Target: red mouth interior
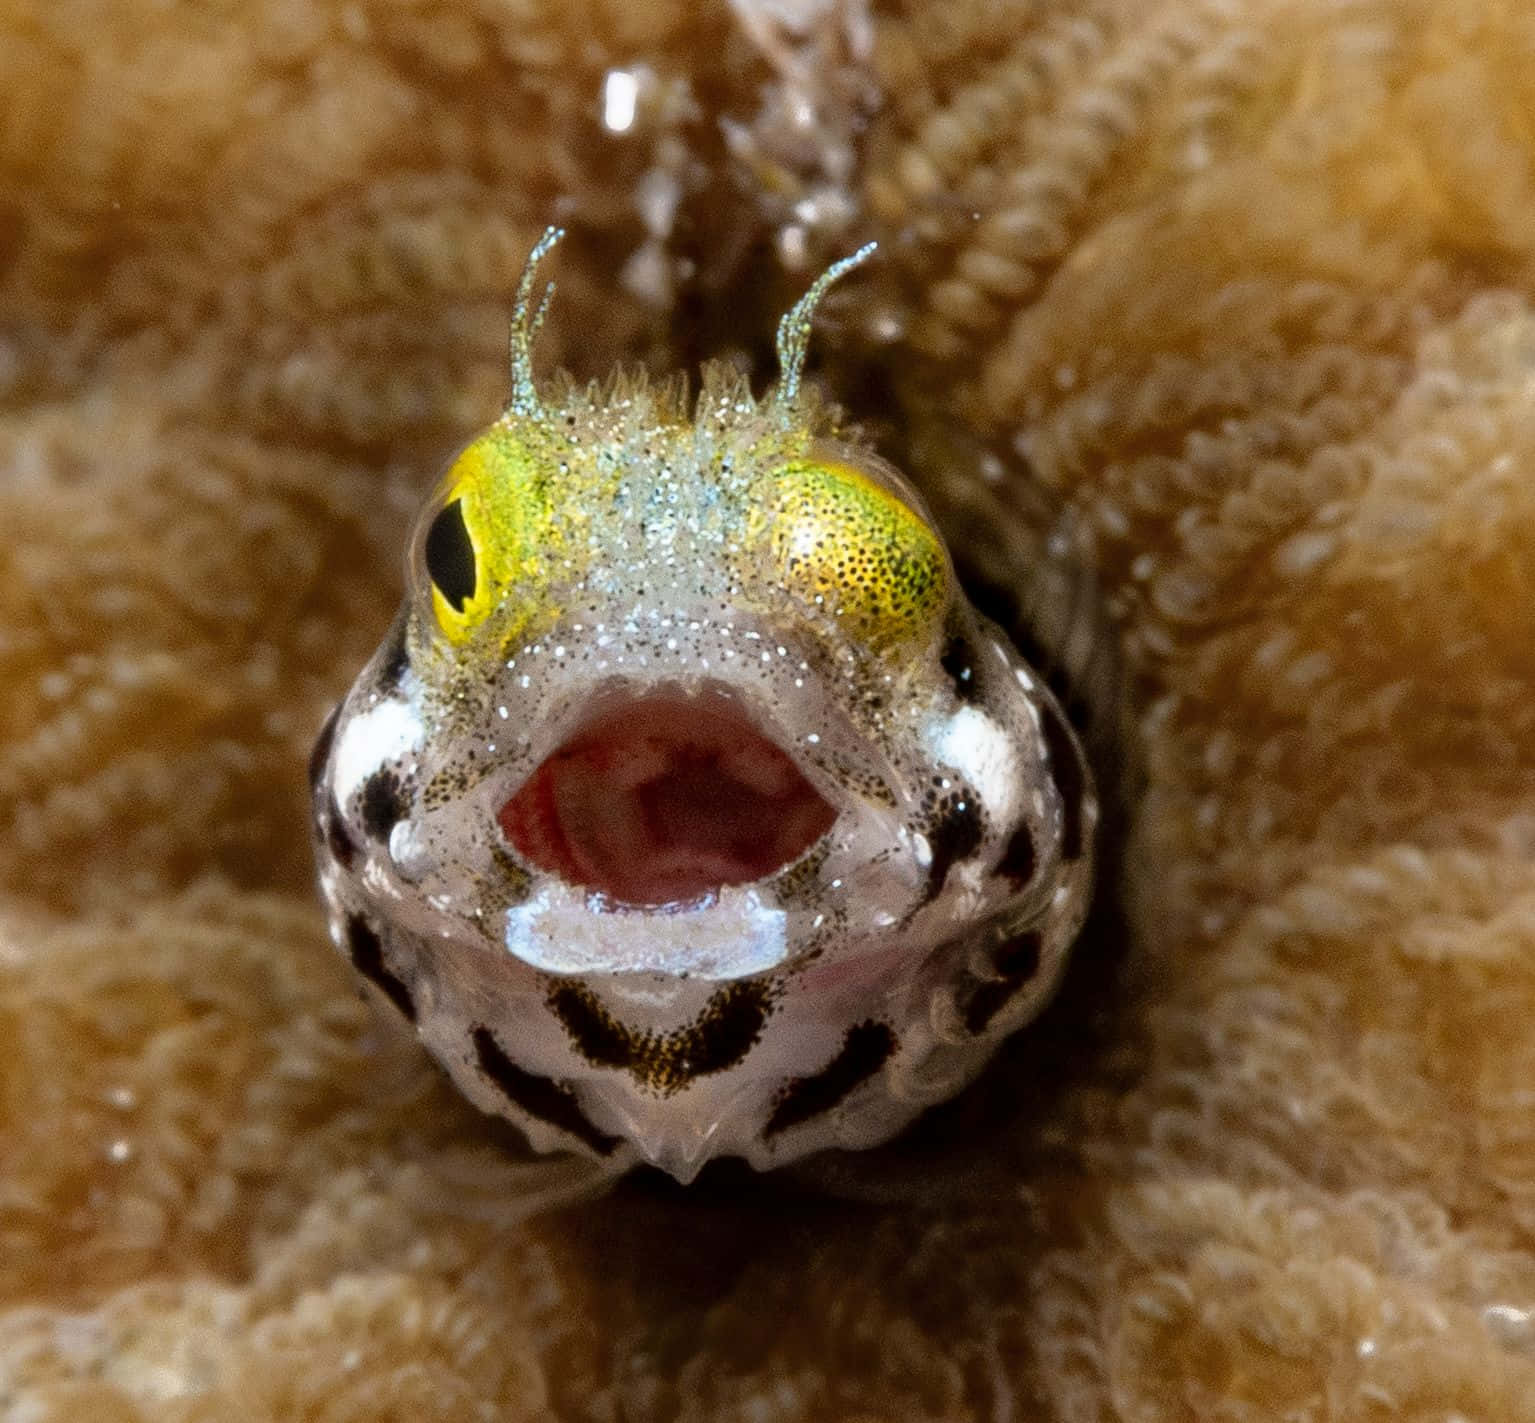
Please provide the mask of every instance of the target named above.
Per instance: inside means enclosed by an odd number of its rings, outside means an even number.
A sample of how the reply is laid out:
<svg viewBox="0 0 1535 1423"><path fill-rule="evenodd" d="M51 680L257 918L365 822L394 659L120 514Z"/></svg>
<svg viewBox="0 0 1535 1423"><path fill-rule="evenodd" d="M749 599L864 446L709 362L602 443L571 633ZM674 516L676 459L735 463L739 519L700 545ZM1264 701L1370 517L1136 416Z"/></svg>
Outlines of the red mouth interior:
<svg viewBox="0 0 1535 1423"><path fill-rule="evenodd" d="M792 862L830 827L837 815L787 756L727 700L657 695L624 702L597 715L550 755L498 813L507 841L527 860L567 882L602 892L616 901L640 906L690 901L724 886L756 881Z"/></svg>

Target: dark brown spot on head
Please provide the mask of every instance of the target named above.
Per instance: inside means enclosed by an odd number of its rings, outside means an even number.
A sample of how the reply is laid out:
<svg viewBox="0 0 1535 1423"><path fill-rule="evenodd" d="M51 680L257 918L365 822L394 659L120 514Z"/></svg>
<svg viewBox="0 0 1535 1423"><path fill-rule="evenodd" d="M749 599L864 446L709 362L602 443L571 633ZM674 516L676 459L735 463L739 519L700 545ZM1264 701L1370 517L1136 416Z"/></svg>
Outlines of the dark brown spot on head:
<svg viewBox="0 0 1535 1423"><path fill-rule="evenodd" d="M942 889L953 864L971 854L980 846L984 832L982 815L974 793L962 788L959 793L949 798L940 809L938 817L927 834L932 856L928 874L927 893L929 898L936 896Z"/></svg>
<svg viewBox="0 0 1535 1423"><path fill-rule="evenodd" d="M364 783L360 805L361 822L368 834L378 841L386 841L393 827L406 813L405 798L399 775L394 768L386 767L376 772Z"/></svg>
<svg viewBox="0 0 1535 1423"><path fill-rule="evenodd" d="M385 962L382 942L376 931L359 914L348 915L346 926L349 955L354 968L380 988L406 1018L414 1024L417 1016L414 1000L407 984L391 971Z"/></svg>
<svg viewBox="0 0 1535 1423"><path fill-rule="evenodd" d="M571 1135L600 1155L610 1154L619 1138L600 1132L586 1116L571 1090L545 1077L530 1073L513 1062L501 1048L488 1028L479 1025L471 1034L480 1068L513 1105L532 1117Z"/></svg>
<svg viewBox="0 0 1535 1423"><path fill-rule="evenodd" d="M764 1129L767 1138L828 1112L877 1071L896 1050L896 1038L890 1027L882 1022L867 1021L850 1028L838 1053L818 1074L790 1081L783 1090Z"/></svg>
<svg viewBox="0 0 1535 1423"><path fill-rule="evenodd" d="M822 838L800 859L787 867L771 880L771 886L776 902L783 907L800 907L813 904L819 895L821 884L821 876L830 852L830 839Z"/></svg>
<svg viewBox="0 0 1535 1423"><path fill-rule="evenodd" d="M964 703L973 703L979 695L979 683L976 670L976 652L969 639L962 634L956 634L949 637L940 656L940 664L953 685L957 697Z"/></svg>

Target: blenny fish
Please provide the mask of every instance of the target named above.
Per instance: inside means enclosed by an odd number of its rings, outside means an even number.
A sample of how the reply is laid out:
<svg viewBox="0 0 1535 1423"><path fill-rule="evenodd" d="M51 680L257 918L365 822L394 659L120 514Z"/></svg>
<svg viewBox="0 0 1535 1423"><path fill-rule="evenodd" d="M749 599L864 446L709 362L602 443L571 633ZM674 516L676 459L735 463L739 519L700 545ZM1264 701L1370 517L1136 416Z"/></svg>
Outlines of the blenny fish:
<svg viewBox="0 0 1535 1423"><path fill-rule="evenodd" d="M645 1161L686 1182L712 1157L735 1156L766 1170L822 1150L878 1145L972 1080L1004 1039L1037 1014L1056 985L1089 906L1100 805L1080 742L1039 670L964 596L949 553L918 491L802 382L813 312L828 287L871 253L868 247L829 268L780 322L777 383L760 396L728 365L705 366L697 393L623 372L597 387L536 380L532 349L554 285L535 303L535 272L561 235L551 228L531 253L514 306L509 405L451 461L408 546L406 600L391 631L322 730L310 767L319 878L335 943L385 1010L404 1019L472 1103L513 1123L536 1153L584 1153L613 1174Z"/></svg>

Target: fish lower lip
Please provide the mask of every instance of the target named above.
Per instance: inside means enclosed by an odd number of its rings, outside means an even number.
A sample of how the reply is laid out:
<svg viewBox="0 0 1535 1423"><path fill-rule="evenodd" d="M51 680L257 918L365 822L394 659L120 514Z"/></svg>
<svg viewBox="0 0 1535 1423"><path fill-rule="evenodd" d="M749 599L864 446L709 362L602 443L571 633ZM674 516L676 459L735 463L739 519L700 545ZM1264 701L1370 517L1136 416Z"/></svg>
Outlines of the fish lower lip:
<svg viewBox="0 0 1535 1423"><path fill-rule="evenodd" d="M592 889L623 905L658 906L700 899L724 887L757 881L793 862L830 828L838 813L808 781L788 754L753 722L739 702L727 696L661 691L609 699L536 768L497 814L508 844L527 861L569 883Z"/></svg>

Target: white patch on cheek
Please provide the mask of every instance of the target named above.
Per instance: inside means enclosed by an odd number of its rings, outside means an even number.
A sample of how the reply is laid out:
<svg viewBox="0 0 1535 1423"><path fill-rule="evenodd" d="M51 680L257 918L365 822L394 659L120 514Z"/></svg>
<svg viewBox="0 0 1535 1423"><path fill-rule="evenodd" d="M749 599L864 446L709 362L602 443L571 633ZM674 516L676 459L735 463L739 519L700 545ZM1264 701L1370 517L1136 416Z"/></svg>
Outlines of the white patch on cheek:
<svg viewBox="0 0 1535 1423"><path fill-rule="evenodd" d="M420 746L424 738L424 730L413 708L405 701L389 698L346 720L340 731L334 756L333 793L338 803L345 804L365 780L383 764L398 759Z"/></svg>
<svg viewBox="0 0 1535 1423"><path fill-rule="evenodd" d="M934 740L934 751L940 761L956 770L976 792L984 796L985 809L999 821L1006 822L1014 818L1021 781L1017 752L1003 728L978 709L966 706L945 721Z"/></svg>

